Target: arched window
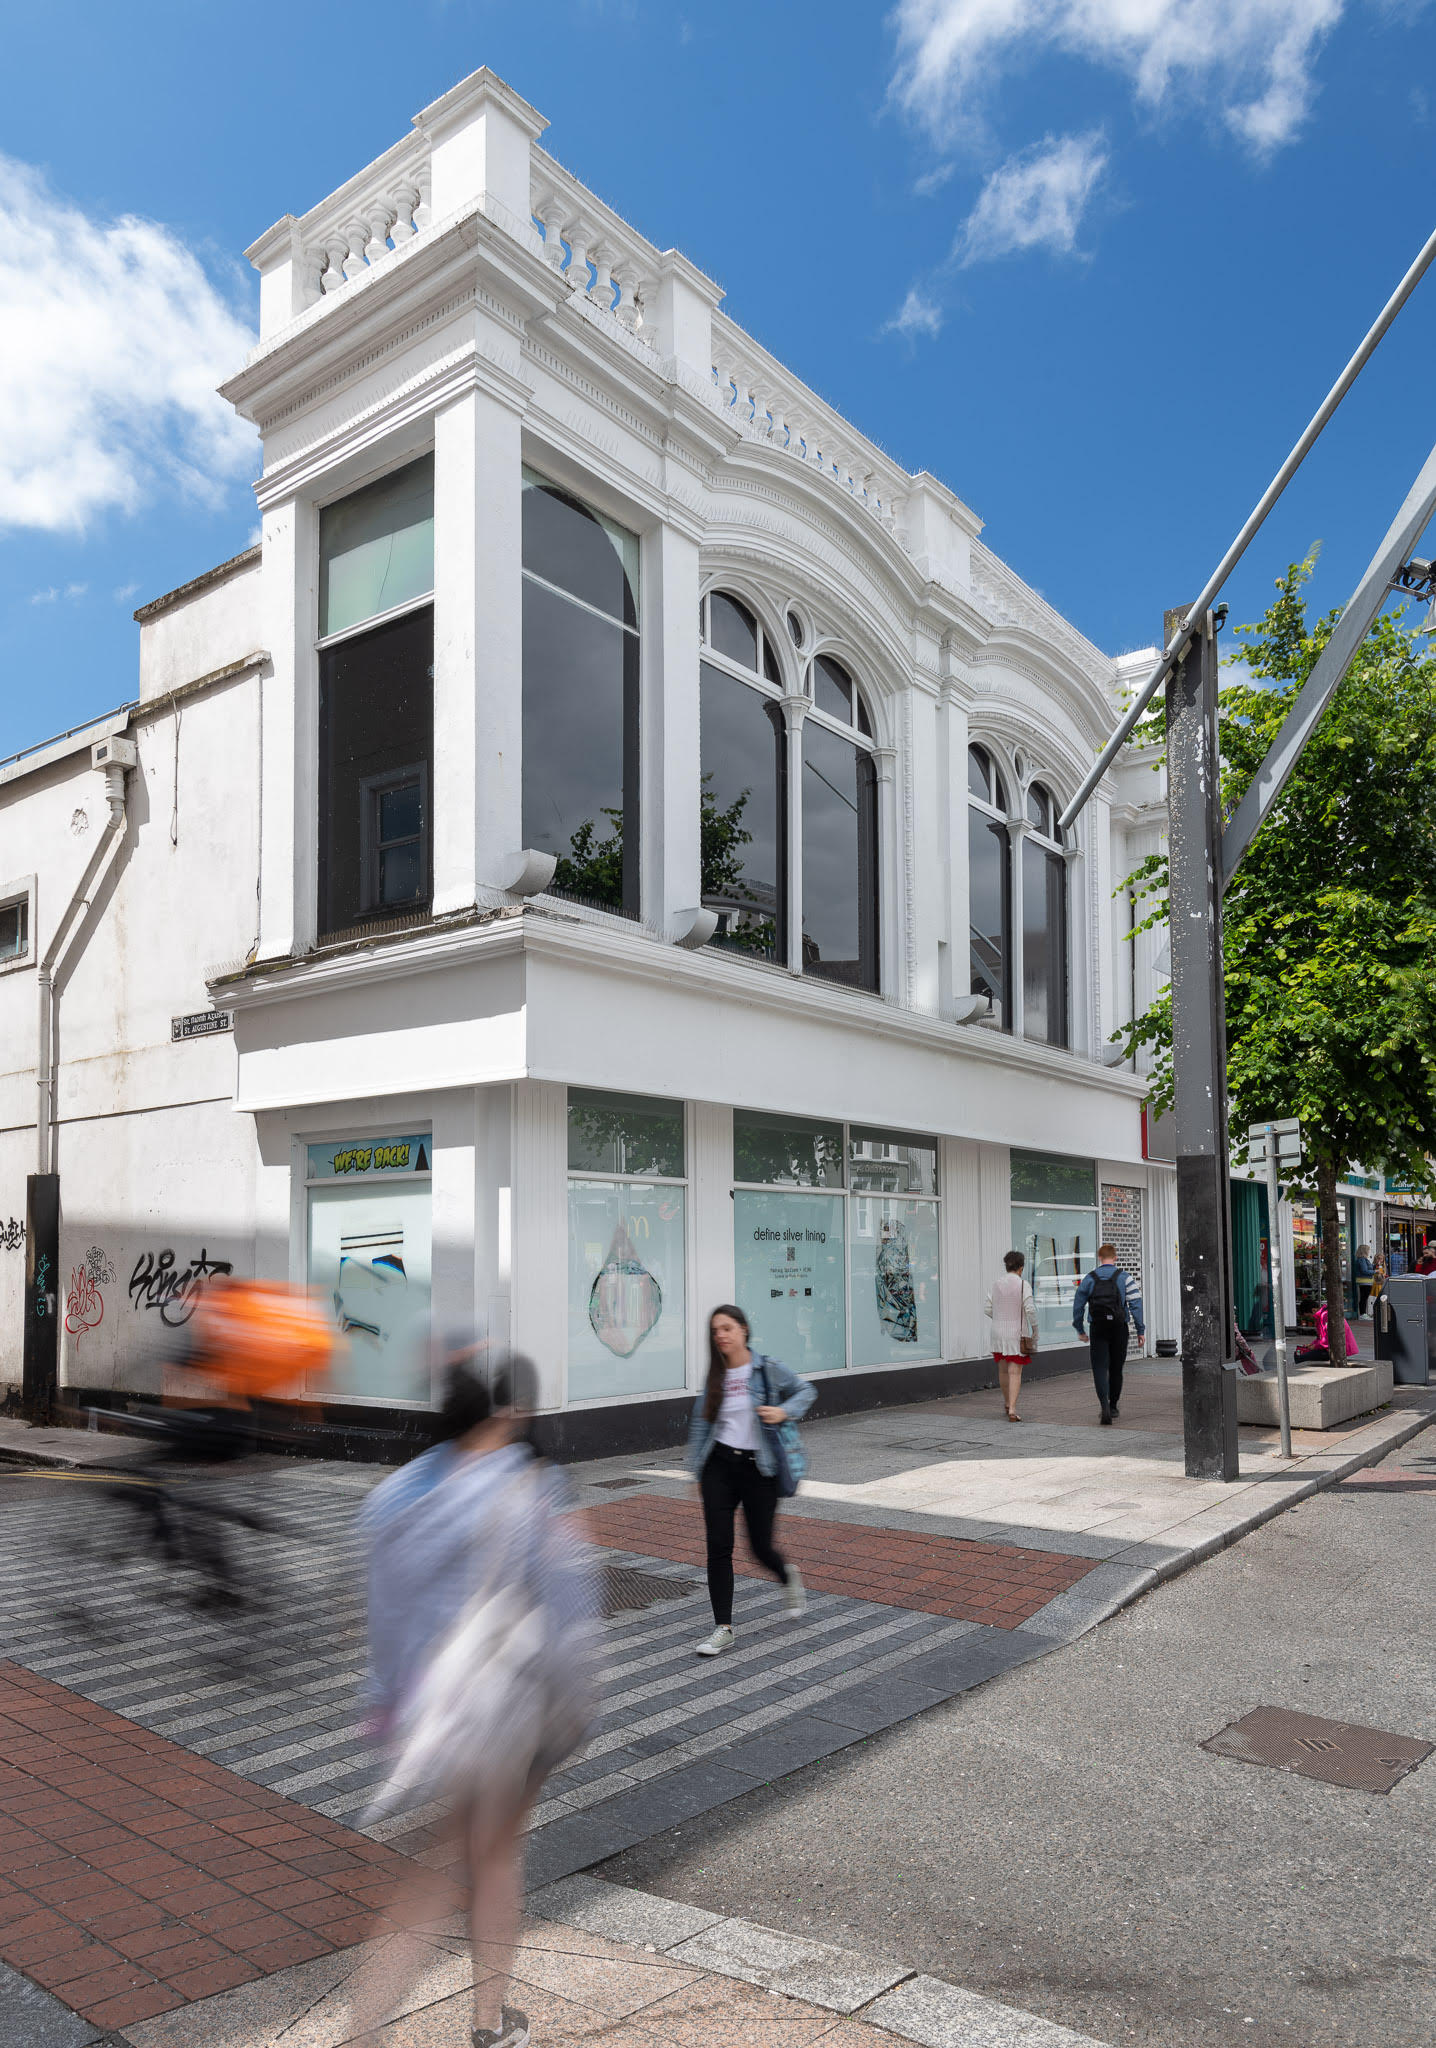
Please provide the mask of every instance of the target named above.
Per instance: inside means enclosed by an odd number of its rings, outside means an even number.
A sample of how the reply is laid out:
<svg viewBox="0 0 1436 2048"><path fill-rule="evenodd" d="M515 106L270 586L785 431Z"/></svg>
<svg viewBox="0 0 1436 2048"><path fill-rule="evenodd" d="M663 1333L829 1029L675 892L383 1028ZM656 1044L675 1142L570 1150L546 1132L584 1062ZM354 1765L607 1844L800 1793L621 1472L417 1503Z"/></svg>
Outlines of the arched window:
<svg viewBox="0 0 1436 2048"><path fill-rule="evenodd" d="M755 617L737 598L715 591L703 600L700 714L701 784L700 811L701 901L719 917L715 943L781 962L787 952L787 734L774 660Z"/></svg>
<svg viewBox="0 0 1436 2048"><path fill-rule="evenodd" d="M848 672L830 657L820 656L811 665L812 710L802 725L802 964L804 972L872 991L879 987L878 934L878 831L876 767L870 745L872 726L859 690Z"/></svg>
<svg viewBox="0 0 1436 2048"><path fill-rule="evenodd" d="M1007 828L1007 797L1003 778L988 752L977 744L968 750L970 979L971 993L987 997L990 1020L1001 1029L1010 1029L1012 960L1010 843Z"/></svg>
<svg viewBox="0 0 1436 2048"><path fill-rule="evenodd" d="M1058 808L1047 789L1035 783L1028 790L1026 810L1030 828L1024 836L1022 850L1022 941L1023 1033L1027 1037L1064 1048L1068 1042L1068 951L1067 864L1063 854Z"/></svg>
<svg viewBox="0 0 1436 2048"><path fill-rule="evenodd" d="M874 991L879 987L877 785L870 716L856 682L840 664L824 655L810 665L806 681L813 708L791 734L782 699L782 672L776 651L751 609L730 593L713 591L701 603L701 834L702 902L719 916L714 943L801 967L806 973ZM794 793L802 851L802 902L794 901L793 865L789 856L789 768L799 785ZM801 937L796 961L791 958L790 927L795 916Z"/></svg>
<svg viewBox="0 0 1436 2048"><path fill-rule="evenodd" d="M632 917L639 915L639 666L637 538L532 471L523 471L522 563L523 567L523 844L558 856L553 889Z"/></svg>

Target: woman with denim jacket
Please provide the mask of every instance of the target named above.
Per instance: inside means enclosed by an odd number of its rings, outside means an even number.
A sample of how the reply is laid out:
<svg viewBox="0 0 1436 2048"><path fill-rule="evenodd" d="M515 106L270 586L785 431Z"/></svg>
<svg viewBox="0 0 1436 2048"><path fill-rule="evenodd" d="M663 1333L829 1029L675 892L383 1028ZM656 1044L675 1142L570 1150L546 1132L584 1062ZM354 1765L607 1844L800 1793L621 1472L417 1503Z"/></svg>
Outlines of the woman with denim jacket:
<svg viewBox="0 0 1436 2048"><path fill-rule="evenodd" d="M696 1647L698 1655L715 1657L733 1645L733 1554L736 1512L741 1505L750 1547L758 1563L785 1587L785 1608L794 1615L803 1611L805 1595L800 1575L773 1546L772 1534L779 1496L777 1465L767 1432L805 1414L816 1398L816 1388L776 1360L751 1352L749 1320L739 1307L723 1304L710 1315L710 1364L704 1389L695 1404L690 1427L688 1465L700 1488L705 1521L708 1583L715 1626L712 1634Z"/></svg>

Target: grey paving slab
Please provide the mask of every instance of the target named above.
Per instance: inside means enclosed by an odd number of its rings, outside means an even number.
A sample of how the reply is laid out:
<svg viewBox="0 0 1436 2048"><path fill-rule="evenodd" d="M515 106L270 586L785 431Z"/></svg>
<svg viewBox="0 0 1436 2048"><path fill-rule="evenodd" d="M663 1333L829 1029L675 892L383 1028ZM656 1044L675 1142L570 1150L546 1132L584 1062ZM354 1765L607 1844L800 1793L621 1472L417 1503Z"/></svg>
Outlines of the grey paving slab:
<svg viewBox="0 0 1436 2048"><path fill-rule="evenodd" d="M860 1732L875 1732L941 1703L951 1695L934 1688L912 1684L903 1679L880 1679L848 1688L812 1709L814 1716Z"/></svg>
<svg viewBox="0 0 1436 2048"><path fill-rule="evenodd" d="M1105 2044L1043 2019L986 1999L936 1978L918 1975L883 1995L863 2015L864 2020L927 2048L1105 2048Z"/></svg>
<svg viewBox="0 0 1436 2048"><path fill-rule="evenodd" d="M777 1723L765 1733L743 1739L716 1752L715 1760L763 1783L799 1768L850 1744L855 1738L855 1731L811 1714L797 1716Z"/></svg>
<svg viewBox="0 0 1436 2048"><path fill-rule="evenodd" d="M525 1902L527 1912L617 1941L664 1951L722 1921L723 1915L586 1876L576 1876L555 1883L529 1895Z"/></svg>
<svg viewBox="0 0 1436 2048"><path fill-rule="evenodd" d="M843 2014L851 2014L902 1981L910 1973L901 1966L888 1965L852 1951L733 1918L720 1920L665 1951L676 1961L737 1978L781 1994L799 1998Z"/></svg>
<svg viewBox="0 0 1436 2048"><path fill-rule="evenodd" d="M94 2048L94 2044L108 2043L118 2038L90 2025L55 1998L15 1970L0 1963L0 2048Z"/></svg>

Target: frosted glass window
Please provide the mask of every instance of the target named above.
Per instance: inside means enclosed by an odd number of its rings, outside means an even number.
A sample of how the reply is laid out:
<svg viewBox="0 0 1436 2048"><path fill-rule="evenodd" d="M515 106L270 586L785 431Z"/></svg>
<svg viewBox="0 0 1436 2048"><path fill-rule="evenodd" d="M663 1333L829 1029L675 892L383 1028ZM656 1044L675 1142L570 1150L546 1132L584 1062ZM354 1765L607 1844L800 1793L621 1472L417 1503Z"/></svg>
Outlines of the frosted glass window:
<svg viewBox="0 0 1436 2048"><path fill-rule="evenodd" d="M434 468L431 454L322 509L320 521L319 635L338 633L432 592L434 584Z"/></svg>
<svg viewBox="0 0 1436 2048"><path fill-rule="evenodd" d="M1036 1305L1040 1345L1047 1348L1079 1342L1072 1325L1072 1310L1077 1284L1095 1264L1099 1229L1096 1209L1014 1206L1011 1225L1013 1246L1026 1254L1025 1277L1031 1285Z"/></svg>
<svg viewBox="0 0 1436 2048"><path fill-rule="evenodd" d="M371 1178L349 1185L328 1182L309 1191L308 1278L337 1329L336 1354L328 1374L313 1377L307 1390L312 1397L428 1403L431 1397L429 1351L431 1276L431 1187L426 1180L406 1180L385 1187Z"/></svg>
<svg viewBox="0 0 1436 2048"><path fill-rule="evenodd" d="M775 1190L759 1192L736 1191L734 1196L736 1301L750 1319L753 1351L773 1356L803 1375L847 1366L844 1240L845 1197Z"/></svg>
<svg viewBox="0 0 1436 2048"><path fill-rule="evenodd" d="M854 1194L849 1203L850 1239L852 1360L855 1365L903 1364L940 1357L938 1212L936 1203Z"/></svg>
<svg viewBox="0 0 1436 2048"><path fill-rule="evenodd" d="M685 1190L647 1182L569 1181L568 1398L576 1401L685 1387Z"/></svg>

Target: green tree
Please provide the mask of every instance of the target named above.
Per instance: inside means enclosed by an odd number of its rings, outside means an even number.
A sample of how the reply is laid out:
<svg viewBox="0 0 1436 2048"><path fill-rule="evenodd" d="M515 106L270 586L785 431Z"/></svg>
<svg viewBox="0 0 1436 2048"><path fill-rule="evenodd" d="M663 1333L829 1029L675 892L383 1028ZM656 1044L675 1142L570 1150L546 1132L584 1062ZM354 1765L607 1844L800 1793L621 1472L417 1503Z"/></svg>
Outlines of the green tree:
<svg viewBox="0 0 1436 2048"><path fill-rule="evenodd" d="M610 822L606 837L598 839L595 820L585 821L571 836L569 854L558 858L552 884L554 890L621 913L623 906L623 814L621 808L604 808L602 815ZM726 809L720 809L711 788L711 774L703 775L700 799L700 901L741 895L743 886L742 846L750 842L753 835L742 826L742 818L752 791L744 789ZM751 925L728 940L741 947L771 950L772 920L761 929Z"/></svg>
<svg viewBox="0 0 1436 2048"><path fill-rule="evenodd" d="M1293 1115L1301 1117L1305 1162L1290 1184L1318 1198L1324 1254L1323 1291L1337 1361L1343 1311L1336 1185L1354 1163L1431 1187L1436 1149L1436 664L1399 615L1386 615L1372 629L1234 879L1223 904L1230 1124L1241 1156L1248 1124ZM1222 812L1231 815L1336 623L1335 611L1310 626L1303 595L1315 553L1276 581L1277 598L1258 625L1236 629L1247 678L1221 689ZM1123 1033L1127 1049L1154 1048L1153 1099L1159 1109L1172 1103L1170 998L1167 992ZM1149 912L1139 930L1166 917L1166 863L1164 854L1145 861L1127 882ZM1164 719L1157 718L1145 735L1159 744Z"/></svg>

